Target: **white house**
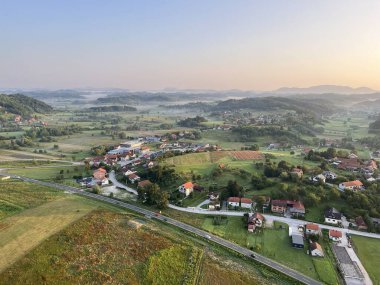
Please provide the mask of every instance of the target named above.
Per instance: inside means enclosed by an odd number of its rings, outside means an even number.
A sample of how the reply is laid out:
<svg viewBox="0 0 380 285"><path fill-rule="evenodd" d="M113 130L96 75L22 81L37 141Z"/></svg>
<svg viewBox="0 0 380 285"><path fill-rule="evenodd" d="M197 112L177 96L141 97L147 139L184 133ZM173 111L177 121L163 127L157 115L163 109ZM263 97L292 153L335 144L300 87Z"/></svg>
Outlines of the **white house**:
<svg viewBox="0 0 380 285"><path fill-rule="evenodd" d="M340 242L342 239L342 232L337 230L330 229L329 232L329 239L336 242Z"/></svg>
<svg viewBox="0 0 380 285"><path fill-rule="evenodd" d="M320 175L317 175L312 178L312 182L317 183L325 183L326 181L326 177L322 174L318 174Z"/></svg>
<svg viewBox="0 0 380 285"><path fill-rule="evenodd" d="M317 224L309 223L305 225L305 231L306 235L318 235L322 232L321 231L318 225Z"/></svg>
<svg viewBox="0 0 380 285"><path fill-rule="evenodd" d="M334 208L330 208L325 211L325 223L334 224L336 224L341 223L342 215L339 211Z"/></svg>
<svg viewBox="0 0 380 285"><path fill-rule="evenodd" d="M238 197L229 197L227 200L228 206L237 207L239 207L240 203L240 198Z"/></svg>
<svg viewBox="0 0 380 285"><path fill-rule="evenodd" d="M240 200L241 204L241 208L246 208L250 209L252 206L252 200L248 198L241 198Z"/></svg>
<svg viewBox="0 0 380 285"><path fill-rule="evenodd" d="M192 182L187 182L180 186L179 187L178 189L180 193L183 193L187 196L191 195L189 194L193 192L193 188L194 186Z"/></svg>
<svg viewBox="0 0 380 285"><path fill-rule="evenodd" d="M324 175L326 179L331 180L335 180L337 178L337 174L333 173L335 172L327 171L325 171L321 174Z"/></svg>
<svg viewBox="0 0 380 285"><path fill-rule="evenodd" d="M324 255L322 248L320 244L316 242L314 242L310 244L310 252L312 256L323 257Z"/></svg>
<svg viewBox="0 0 380 285"><path fill-rule="evenodd" d="M343 182L339 184L339 190L343 191L348 190L356 191L359 190L363 190L364 188L363 184L362 182L358 180L354 180L354 181Z"/></svg>

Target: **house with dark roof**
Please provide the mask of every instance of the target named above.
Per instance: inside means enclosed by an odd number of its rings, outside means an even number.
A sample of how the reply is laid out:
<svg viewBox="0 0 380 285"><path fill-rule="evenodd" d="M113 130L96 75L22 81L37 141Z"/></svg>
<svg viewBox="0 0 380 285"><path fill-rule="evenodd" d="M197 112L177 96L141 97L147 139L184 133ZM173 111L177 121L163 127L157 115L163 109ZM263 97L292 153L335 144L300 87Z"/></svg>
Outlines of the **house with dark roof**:
<svg viewBox="0 0 380 285"><path fill-rule="evenodd" d="M337 224L341 223L342 217L342 215L337 209L333 208L328 208L325 212L324 216L325 220L325 223L333 224Z"/></svg>
<svg viewBox="0 0 380 285"><path fill-rule="evenodd" d="M304 240L302 235L296 232L294 232L293 234L292 232L291 238L292 242L292 246L295 248L304 248Z"/></svg>
<svg viewBox="0 0 380 285"><path fill-rule="evenodd" d="M367 231L368 229L368 227L363 218L363 217L360 216L356 218L355 221L356 225L358 230L363 230Z"/></svg>
<svg viewBox="0 0 380 285"><path fill-rule="evenodd" d="M271 211L274 213L279 213L281 214L285 213L285 212L287 208L287 200L272 200L271 203Z"/></svg>

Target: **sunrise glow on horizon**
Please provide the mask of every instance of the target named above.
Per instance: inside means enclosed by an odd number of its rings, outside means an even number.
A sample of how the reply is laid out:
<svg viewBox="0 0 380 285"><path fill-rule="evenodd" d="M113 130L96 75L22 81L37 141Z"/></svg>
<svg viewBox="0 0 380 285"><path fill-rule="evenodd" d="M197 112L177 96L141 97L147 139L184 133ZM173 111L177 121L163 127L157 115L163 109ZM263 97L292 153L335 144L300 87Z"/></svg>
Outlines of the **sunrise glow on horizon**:
<svg viewBox="0 0 380 285"><path fill-rule="evenodd" d="M358 87L364 86L380 90L380 1L373 0L363 1L324 0L318 1L220 1L214 0L196 1L31 1L2 1L0 12L0 88L54 88L109 87L142 90L160 89L169 87L187 89L214 89L271 90L286 86L304 87L323 84L331 84Z"/></svg>

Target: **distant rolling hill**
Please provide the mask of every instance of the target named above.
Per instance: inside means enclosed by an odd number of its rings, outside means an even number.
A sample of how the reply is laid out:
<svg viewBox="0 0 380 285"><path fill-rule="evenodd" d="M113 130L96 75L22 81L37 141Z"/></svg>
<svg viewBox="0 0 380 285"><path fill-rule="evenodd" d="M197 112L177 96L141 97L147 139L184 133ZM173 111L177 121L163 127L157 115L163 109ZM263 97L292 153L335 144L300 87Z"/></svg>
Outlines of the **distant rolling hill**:
<svg viewBox="0 0 380 285"><path fill-rule="evenodd" d="M323 94L327 93L340 94L368 94L377 92L378 91L365 87L353 88L348 86L328 85L320 85L318 86L314 86L305 88L291 87L286 87L280 88L274 91L273 92L273 93L280 94Z"/></svg>
<svg viewBox="0 0 380 285"><path fill-rule="evenodd" d="M227 110L250 109L260 111L290 110L304 113L305 112L317 114L330 114L335 112L339 109L330 102L331 101L320 99L317 100L313 99L304 99L284 97L277 97L272 96L268 97L247 98L241 99L232 99L220 102L215 106L211 108L215 111Z"/></svg>
<svg viewBox="0 0 380 285"><path fill-rule="evenodd" d="M50 113L53 109L51 106L39 100L20 94L14 94L10 95L0 94L0 106L1 106L0 110L10 113L25 116L30 115L34 113Z"/></svg>

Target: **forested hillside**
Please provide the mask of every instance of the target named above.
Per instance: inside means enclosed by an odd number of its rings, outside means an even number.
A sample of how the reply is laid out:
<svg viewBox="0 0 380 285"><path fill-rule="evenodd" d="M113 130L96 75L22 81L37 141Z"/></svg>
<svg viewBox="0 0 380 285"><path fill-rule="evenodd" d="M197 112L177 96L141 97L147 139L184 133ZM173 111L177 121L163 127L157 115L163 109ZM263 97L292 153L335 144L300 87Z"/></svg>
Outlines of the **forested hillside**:
<svg viewBox="0 0 380 285"><path fill-rule="evenodd" d="M238 100L234 99L223 101L217 104L213 109L216 110L226 110L249 109L264 111L287 110L292 110L303 113L304 112L308 113L321 114L330 114L337 110L336 106L331 105L331 102L320 100L297 99L281 97L264 97L262 98L247 98Z"/></svg>
<svg viewBox="0 0 380 285"><path fill-rule="evenodd" d="M14 94L10 95L0 94L0 104L1 110L9 113L18 114L24 116L29 115L33 113L50 113L53 109L51 106L39 100L20 94Z"/></svg>

